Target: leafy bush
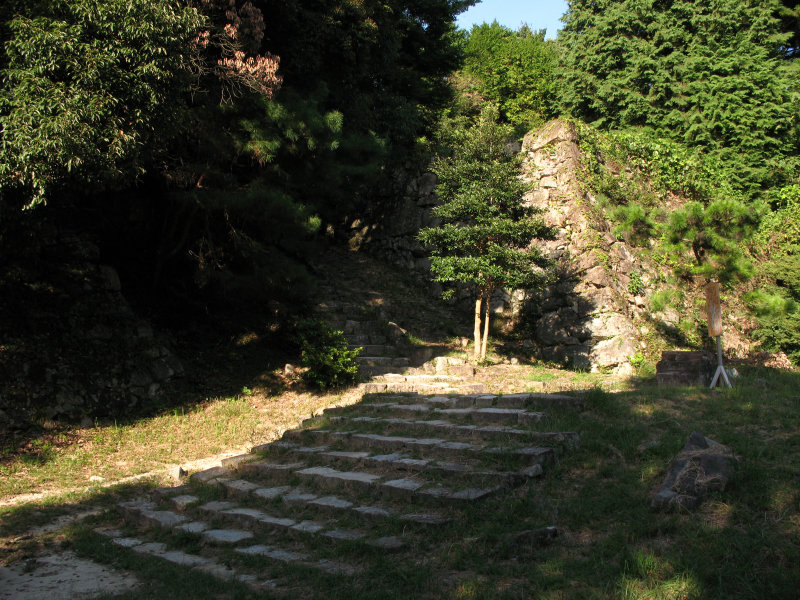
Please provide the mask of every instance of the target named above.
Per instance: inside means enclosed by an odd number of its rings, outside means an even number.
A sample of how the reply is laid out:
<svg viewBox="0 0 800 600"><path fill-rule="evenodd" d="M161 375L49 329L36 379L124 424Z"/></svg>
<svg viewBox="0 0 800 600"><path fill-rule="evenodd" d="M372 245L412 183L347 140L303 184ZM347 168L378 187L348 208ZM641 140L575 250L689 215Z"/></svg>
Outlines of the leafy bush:
<svg viewBox="0 0 800 600"><path fill-rule="evenodd" d="M630 281L628 285L628 292L635 296L640 294L644 291L645 287L643 279L641 273L638 271L633 271L630 276Z"/></svg>
<svg viewBox="0 0 800 600"><path fill-rule="evenodd" d="M302 375L307 384L322 390L342 387L356 382L358 373L358 364L355 360L363 348L349 349L347 340L342 331L334 329L324 322L318 319L304 319L298 323L297 329L301 345L301 363L308 370Z"/></svg>

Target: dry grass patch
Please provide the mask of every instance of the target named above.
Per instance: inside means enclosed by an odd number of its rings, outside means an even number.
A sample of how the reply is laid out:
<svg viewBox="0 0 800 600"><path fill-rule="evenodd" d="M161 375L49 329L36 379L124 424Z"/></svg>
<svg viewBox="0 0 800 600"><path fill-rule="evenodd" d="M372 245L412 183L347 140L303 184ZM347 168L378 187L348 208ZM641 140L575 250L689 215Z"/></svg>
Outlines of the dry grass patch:
<svg viewBox="0 0 800 600"><path fill-rule="evenodd" d="M169 471L177 465L189 470L202 468L209 459L246 452L253 446L278 439L286 429L297 427L302 420L332 405L353 403L360 398L355 389L340 393L318 394L307 392L289 391L279 395L270 395L257 391L228 398L210 399L189 408L176 408L163 414L126 423L102 423L89 427L43 429L36 438L24 441L16 453L9 449L0 463L0 504L10 504L18 496L28 499L30 494L48 495L106 485L133 477L150 475L165 482L169 481Z"/></svg>

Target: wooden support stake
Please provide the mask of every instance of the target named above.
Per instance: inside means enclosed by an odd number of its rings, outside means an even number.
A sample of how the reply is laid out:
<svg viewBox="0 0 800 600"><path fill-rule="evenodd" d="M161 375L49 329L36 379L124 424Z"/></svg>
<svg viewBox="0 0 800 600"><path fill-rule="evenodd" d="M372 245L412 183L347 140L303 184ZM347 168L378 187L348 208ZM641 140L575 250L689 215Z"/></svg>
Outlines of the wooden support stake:
<svg viewBox="0 0 800 600"><path fill-rule="evenodd" d="M722 354L721 335L716 335L717 343L718 366L709 388L713 389L719 380L721 375L728 387L732 389L732 384L731 384L726 371L723 365Z"/></svg>

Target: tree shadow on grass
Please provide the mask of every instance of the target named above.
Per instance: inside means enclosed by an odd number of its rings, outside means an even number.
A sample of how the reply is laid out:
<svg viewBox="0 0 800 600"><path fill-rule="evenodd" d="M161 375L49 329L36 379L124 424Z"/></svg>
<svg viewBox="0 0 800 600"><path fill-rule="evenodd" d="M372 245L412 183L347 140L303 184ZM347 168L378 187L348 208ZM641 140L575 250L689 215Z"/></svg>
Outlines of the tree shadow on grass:
<svg viewBox="0 0 800 600"><path fill-rule="evenodd" d="M553 568L554 562L587 596L610 597L713 598L795 598L800 577L800 490L800 434L799 373L759 368L743 369L734 389L664 388L636 381L629 391L611 393L596 391L586 394L587 412L565 419L581 433L581 450L565 457L542 488L558 508L557 523L565 532L564 545L537 557ZM681 449L693 430L731 447L738 458L736 473L726 490L714 494L694 512L656 513L650 506L652 494L661 484L672 459ZM542 583L539 593L561 583L551 580L540 563L531 569Z"/></svg>
<svg viewBox="0 0 800 600"><path fill-rule="evenodd" d="M651 382L633 381L627 390L613 393L591 388L580 394L586 406L582 412L553 408L547 428L580 433L580 449L567 453L524 493L507 491L491 512L477 508L473 516L483 529L478 538L463 541L454 537L445 558L431 553L431 560L456 561L460 571L474 576L443 592L442 597L462 598L467 591L475 598L559 597L764 598L794 599L800 578L800 433L800 377L798 373L759 368L742 368L734 389L678 388L655 387ZM695 512L659 513L650 508L651 493L662 483L667 467L694 430L731 447L738 458L736 473L726 490L715 493ZM78 506L61 500L0 511L0 538L19 537L33 525L49 522L66 512L90 506L112 507L118 500L150 491L148 485L129 485L90 493ZM551 545L528 545L508 541L521 528L554 525L561 534ZM103 548L90 536L90 524L65 538L92 558L102 559ZM165 573L152 570L152 589L168 589ZM13 543L3 548L7 560L22 555ZM120 519L112 514L99 520L112 526ZM449 530L442 539L459 534Z"/></svg>

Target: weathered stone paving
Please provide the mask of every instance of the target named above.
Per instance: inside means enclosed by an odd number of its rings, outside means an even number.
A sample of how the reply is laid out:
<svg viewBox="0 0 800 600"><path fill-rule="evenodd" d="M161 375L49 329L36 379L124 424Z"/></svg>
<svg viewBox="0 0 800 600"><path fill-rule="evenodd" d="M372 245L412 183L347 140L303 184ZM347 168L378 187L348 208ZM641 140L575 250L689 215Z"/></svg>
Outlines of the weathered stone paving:
<svg viewBox="0 0 800 600"><path fill-rule="evenodd" d="M392 394L366 395L360 404L345 408L332 408L295 430L287 431L280 441L254 447L250 453L225 460L223 464L191 475L182 486L158 489L151 497L120 503L118 508L125 521L119 529L101 531L118 547L259 589L279 589L295 567L336 575L355 575L369 568L371 557L394 553L411 553L437 539L439 529L462 520L463 511L484 502L495 502L546 473L562 453L575 449L580 441L575 432L550 430L548 410L581 410L580 398L551 394Z"/></svg>

